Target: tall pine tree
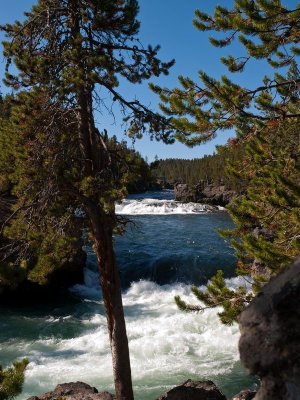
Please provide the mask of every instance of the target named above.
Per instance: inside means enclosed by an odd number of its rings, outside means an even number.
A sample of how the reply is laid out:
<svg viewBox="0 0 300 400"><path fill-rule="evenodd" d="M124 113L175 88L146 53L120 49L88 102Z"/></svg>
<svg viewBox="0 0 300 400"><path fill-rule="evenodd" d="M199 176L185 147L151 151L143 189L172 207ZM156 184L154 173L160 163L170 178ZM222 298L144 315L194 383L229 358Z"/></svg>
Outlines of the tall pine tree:
<svg viewBox="0 0 300 400"><path fill-rule="evenodd" d="M25 13L25 21L3 26L2 30L6 32L7 40L4 44L6 57L8 61L5 83L16 90L23 89L45 93L45 99L40 115L45 113L46 117L40 119L33 108L33 113L36 118L34 126L28 121L34 139L36 134L46 137L54 137L65 121L67 129L66 135L70 135L63 144L61 156L66 159L74 152L70 160L74 163L71 175L65 176L61 170L62 180L74 182L73 190L69 192L84 211L99 266L100 279L106 311L112 356L116 395L117 399L132 400L133 396L128 345L122 302L120 280L114 255L112 235L119 222L114 210L114 202L123 196L122 186L114 187L115 167L113 157L107 146L105 133L101 134L95 126L94 113L95 98L101 106L108 93L127 113L128 133L132 136L139 136L148 128L149 134L168 143L173 141L169 121L152 112L136 100L126 99L118 90L118 77L122 77L133 83L139 83L145 79L167 72L173 62L163 63L157 57L158 47L142 47L137 38L139 24L136 18L138 11L137 0L104 1L84 0L39 0L30 12ZM41 205L48 190L50 196L55 196L55 186L43 186L28 209L34 209L35 204ZM54 177L56 172L55 157L56 147L50 157ZM23 100L30 116L30 97ZM9 67L12 62L17 68L18 73L11 73Z"/></svg>

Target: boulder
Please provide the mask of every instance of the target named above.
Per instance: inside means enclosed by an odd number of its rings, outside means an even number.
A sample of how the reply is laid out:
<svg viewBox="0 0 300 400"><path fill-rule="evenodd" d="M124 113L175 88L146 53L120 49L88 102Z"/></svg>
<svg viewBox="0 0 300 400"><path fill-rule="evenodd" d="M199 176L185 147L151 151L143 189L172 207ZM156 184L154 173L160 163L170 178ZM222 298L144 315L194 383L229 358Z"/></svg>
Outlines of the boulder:
<svg viewBox="0 0 300 400"><path fill-rule="evenodd" d="M156 400L226 400L226 397L223 395L212 381L193 381L189 379L181 385L175 387L170 390L165 394Z"/></svg>
<svg viewBox="0 0 300 400"><path fill-rule="evenodd" d="M243 390L238 394L233 397L232 400L251 400L255 398L256 392L249 390Z"/></svg>
<svg viewBox="0 0 300 400"><path fill-rule="evenodd" d="M29 398L28 400L56 400L60 399L69 400L114 400L115 398L111 393L105 392L99 393L97 389L85 383L81 382L71 382L57 385L54 391L46 393L40 396L34 396Z"/></svg>
<svg viewBox="0 0 300 400"><path fill-rule="evenodd" d="M268 283L240 316L239 321L241 335L239 346L241 361L251 374L258 375L261 379L261 386L254 400L300 400L300 288L300 257L292 265L279 275L271 279Z"/></svg>

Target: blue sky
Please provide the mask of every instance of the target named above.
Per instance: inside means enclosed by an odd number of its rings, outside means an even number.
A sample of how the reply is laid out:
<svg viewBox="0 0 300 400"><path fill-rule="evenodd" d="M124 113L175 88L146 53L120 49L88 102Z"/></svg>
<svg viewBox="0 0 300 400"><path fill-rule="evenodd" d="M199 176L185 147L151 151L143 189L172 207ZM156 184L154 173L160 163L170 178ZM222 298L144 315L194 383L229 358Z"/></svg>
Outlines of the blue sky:
<svg viewBox="0 0 300 400"><path fill-rule="evenodd" d="M197 31L193 26L192 21L195 9L198 8L207 12L212 11L217 4L225 4L230 7L232 0L147 0L140 0L140 13L139 18L141 22L140 39L143 44L161 45L160 58L165 61L175 58L176 64L171 70L169 76L165 76L155 79L155 83L171 88L177 85L177 78L180 74L197 80L197 73L200 69L217 78L228 71L219 61L220 56L233 52L239 55L244 55L243 50L237 45L228 49L216 49L209 44L208 34ZM153 160L156 154L159 158L195 158L214 153L216 144L224 144L232 133L220 132L217 138L207 144L198 146L192 149L188 148L182 144L167 145L150 140L146 135L143 139L136 141L134 146L143 156L147 156L149 161ZM148 89L147 83L140 85L123 84L119 87L129 99L135 98L157 110L159 101L158 97ZM35 0L10 0L1 6L0 24L22 18L23 12L31 8ZM100 129L106 128L110 134L116 134L120 139L124 138L120 119L116 110L116 121L103 110L102 114L97 114L96 118ZM266 67L264 63L253 63L247 74L240 74L237 78L241 83L254 85L258 83L258 76L262 75ZM1 56L0 61L0 72L3 77L4 60ZM8 90L1 85L1 92L5 93ZM4 38L0 35L0 40Z"/></svg>

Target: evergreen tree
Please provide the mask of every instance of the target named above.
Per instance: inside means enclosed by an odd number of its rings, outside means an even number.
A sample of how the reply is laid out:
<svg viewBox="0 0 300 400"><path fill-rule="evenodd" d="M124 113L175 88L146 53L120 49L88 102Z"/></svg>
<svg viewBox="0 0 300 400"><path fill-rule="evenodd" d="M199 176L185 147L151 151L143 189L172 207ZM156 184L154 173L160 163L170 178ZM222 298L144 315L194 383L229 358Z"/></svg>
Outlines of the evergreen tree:
<svg viewBox="0 0 300 400"><path fill-rule="evenodd" d="M236 320L240 313L271 277L277 274L287 267L300 251L300 138L299 133L300 125L299 121L294 122L290 121L281 126L255 136L247 143L247 151L241 163L229 166L230 172L242 179L248 179L246 194L237 199L227 207L235 223L235 229L221 232L225 236L231 238L238 259L237 274L245 277L246 282L251 283L250 293L242 286L236 290L228 288L221 271L208 283L206 291L202 291L195 287L192 290L198 300L203 302L206 306L195 306L187 304L179 297L175 299L180 309L187 311L200 311L208 307L222 306L223 310L219 315L223 323L230 324Z"/></svg>
<svg viewBox="0 0 300 400"><path fill-rule="evenodd" d="M0 262L0 290L12 291L22 283L28 281L41 285L48 285L53 281L57 281L62 274L72 273L72 264L78 257L83 260L82 241L82 230L85 224L82 216L76 215L75 209L82 207L73 192L80 186L80 175L74 161L80 162L80 155L76 141L72 142L72 126L75 122L61 119L63 111L56 108L55 131L49 129L46 133L39 129L40 123L51 122L52 115L44 110L48 100L42 92L21 93L14 98L5 97L3 103L10 111L0 119L0 225L1 229ZM141 180L147 184L153 181L150 170L141 157L134 150L128 149L125 142L119 143L115 137L105 137L106 145L114 164L114 181L111 181L111 189L118 190L125 196L127 185L135 185L136 181ZM34 199L39 198L39 206ZM45 186L44 194L40 191Z"/></svg>
<svg viewBox="0 0 300 400"><path fill-rule="evenodd" d="M181 87L172 89L151 85L152 90L159 94L162 102L161 109L167 115L172 118L172 122L178 129L177 138L190 146L207 141L216 136L218 131L235 128L239 137L246 137L254 131L263 129L268 122L285 120L299 117L299 97L300 77L296 61L300 51L298 44L300 7L288 8L279 0L235 0L233 7L230 9L223 6L216 6L213 16L196 9L194 23L195 27L201 31L208 31L217 32L216 37L210 37L211 44L216 47L230 46L237 39L244 50L244 55L222 57L221 61L228 69L230 73L244 72L251 60L265 60L271 67L282 71L276 71L273 76L261 76L261 84L256 87L244 87L230 79L229 74L222 76L220 81L208 75L204 70L199 72L200 83L195 82L188 77L179 76L179 80ZM225 34L220 39L220 33ZM187 133L182 135L182 129Z"/></svg>
<svg viewBox="0 0 300 400"><path fill-rule="evenodd" d="M124 182L115 177L117 169L107 143L107 135L98 131L95 125L93 110L95 100L101 105L108 93L127 113L128 135L139 137L146 131L146 123L151 136L169 142L174 141L169 121L152 112L137 101L127 100L118 90L118 76L122 77L133 83L139 83L143 80L167 72L173 62L163 63L157 58L158 47L142 47L137 38L139 24L136 18L138 7L136 0L105 1L83 0L40 0L26 15L25 21L3 26L8 41L4 42L5 53L8 63L5 83L17 90L30 89L31 93L22 100L28 116L34 117L34 125L25 115L34 145L36 135L44 137L46 141L44 145L50 153L50 176L56 177L56 160L61 157L74 166L64 176L64 169L57 172L62 183L66 183L69 193L84 212L98 263L102 290L106 311L113 362L113 369L117 399L131 400L133 396L128 346L121 293L120 280L114 255L112 235L119 226L119 221L115 214L114 204L124 196ZM42 186L25 208L35 216L46 198L47 206L56 194L56 185L43 185L42 178L38 177ZM63 126L66 130L58 154L56 145L52 148L48 143L48 138L55 138ZM32 104L32 98L38 91L45 94L41 112L37 113ZM36 153L33 175L37 173L37 162L48 163ZM17 68L17 74L10 73L9 65L12 61Z"/></svg>
<svg viewBox="0 0 300 400"><path fill-rule="evenodd" d="M213 16L196 9L194 23L195 27L201 31L210 31L216 33L209 40L214 47L226 47L238 40L245 54L220 58L222 63L227 67L229 73L218 80L210 76L204 71L199 72L200 83L195 82L188 77L179 76L180 87L172 89L151 85L152 90L160 95L162 111L169 117L178 130L176 138L191 146L214 138L219 130L236 129L237 138L229 144L235 146L237 141L248 144L248 156L243 160L241 165L235 164L231 169L231 175L250 180L246 195L230 206L230 212L237 225L236 230L226 235L238 237L233 243L239 258L238 273L253 278L252 294L248 295L243 288L236 290L228 289L221 273L216 276L208 286L206 293L193 289L196 296L208 306L223 305L224 311L220 315L223 322L231 323L252 297L270 277L285 268L293 257L299 253L299 136L298 132L300 102L299 98L300 77L297 61L300 51L298 44L300 28L300 5L288 8L279 0L235 0L232 7L216 6ZM242 86L234 81L229 74L245 72L250 62L263 60L275 71L273 75L261 77L261 84L255 87ZM177 297L176 300L179 307L186 310L203 310L202 306L189 306Z"/></svg>
<svg viewBox="0 0 300 400"><path fill-rule="evenodd" d="M42 92L34 93L21 93L14 99L5 99L5 103L9 105L10 111L8 117L0 119L0 168L1 172L0 189L1 213L0 217L1 235L0 260L0 285L2 289L6 287L14 289L23 281L27 280L41 284L47 284L58 269L65 268L79 255L82 245L82 225L73 211L77 204L67 191L67 182L63 181L63 176L67 177L67 173L71 174L71 161L75 156L75 145L71 143L70 138L64 125L68 121L59 121L58 112L56 121L57 129L54 135L50 130L45 134L39 130L39 121L49 122L49 116L43 109L47 99Z"/></svg>
<svg viewBox="0 0 300 400"><path fill-rule="evenodd" d="M28 364L28 359L24 359L21 361L14 362L12 367L3 370L0 364L0 400L10 400L12 399L21 393L24 380L24 373L26 368Z"/></svg>
<svg viewBox="0 0 300 400"><path fill-rule="evenodd" d="M219 146L218 154L206 155L202 158L189 160L187 159L170 159L154 161L151 165L152 172L158 179L162 179L173 182L187 183L194 186L199 185L204 187L208 184L213 183L216 185L226 185L230 188L239 191L245 187L246 183L241 179L237 179L234 175L229 175L226 171L226 163L236 161L241 159L244 152L244 147L238 145L234 147L224 146Z"/></svg>

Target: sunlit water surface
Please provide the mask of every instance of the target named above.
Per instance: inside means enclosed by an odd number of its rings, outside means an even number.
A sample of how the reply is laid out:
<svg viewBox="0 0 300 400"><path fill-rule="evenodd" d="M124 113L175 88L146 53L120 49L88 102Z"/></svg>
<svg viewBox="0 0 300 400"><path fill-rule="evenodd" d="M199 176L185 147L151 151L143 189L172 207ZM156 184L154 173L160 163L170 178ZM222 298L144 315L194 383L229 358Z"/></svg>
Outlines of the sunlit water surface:
<svg viewBox="0 0 300 400"><path fill-rule="evenodd" d="M239 335L238 326L226 327L219 322L216 309L197 314L188 314L180 312L174 303L174 296L179 294L188 302L196 302L190 291L190 283L202 286L219 268L223 269L231 287L245 283L233 277L234 261L233 251L225 240L218 235L217 228L232 228L232 223L226 212L197 204L183 204L174 202L171 191L133 196L117 206L118 213L128 215L133 223L129 225L125 236L115 238L115 245L122 281L134 387L136 400L153 400L169 388L188 379L212 379L229 397L246 387L252 386L254 382L240 366L237 346ZM113 392L111 359L103 303L98 285L98 278L94 254L89 250L84 283L70 288L70 297L57 299L50 305L38 305L27 309L0 307L0 364L7 365L17 358L26 356L30 359L24 390L19 400L51 390L59 383L81 380L95 386L100 390L108 390Z"/></svg>

